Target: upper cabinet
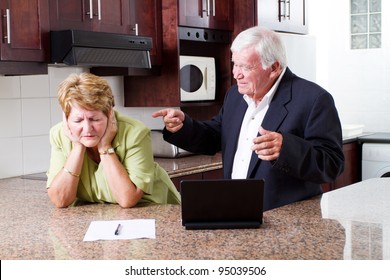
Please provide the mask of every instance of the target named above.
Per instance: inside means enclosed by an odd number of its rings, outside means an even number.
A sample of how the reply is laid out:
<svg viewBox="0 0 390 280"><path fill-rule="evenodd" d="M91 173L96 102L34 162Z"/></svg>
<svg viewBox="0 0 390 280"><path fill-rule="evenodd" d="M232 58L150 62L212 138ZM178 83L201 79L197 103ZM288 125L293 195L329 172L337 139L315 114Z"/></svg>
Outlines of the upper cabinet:
<svg viewBox="0 0 390 280"><path fill-rule="evenodd" d="M226 92L232 84L232 75L230 45L232 36L255 24L255 0L223 0L214 0L205 5L209 1L187 0L162 0L162 63L155 75L145 76L124 76L124 85L125 107L179 107L196 119L208 119L219 111L223 102ZM214 101L186 102L181 102L180 97L179 55L214 57L216 68L216 96ZM231 35L228 42L183 39L180 32L184 29L193 29L200 32L204 30ZM202 22L201 18L207 17L207 7L212 7L217 15L224 8L225 16L218 19L225 18L225 24L219 25L208 18ZM209 17L212 12L209 8Z"/></svg>
<svg viewBox="0 0 390 280"><path fill-rule="evenodd" d="M73 29L120 33L128 33L129 1L117 0L50 0L50 22L51 30Z"/></svg>
<svg viewBox="0 0 390 280"><path fill-rule="evenodd" d="M158 0L130 0L130 11L129 24L130 34L140 36L147 36L152 37L153 43L153 47L150 53L152 65L161 65L162 39L162 1Z"/></svg>
<svg viewBox="0 0 390 280"><path fill-rule="evenodd" d="M157 65L161 63L161 1L157 0L50 0L50 26L51 30L55 30L74 29L124 34L145 36L152 37L153 43L153 47L151 51L151 57L152 65Z"/></svg>
<svg viewBox="0 0 390 280"><path fill-rule="evenodd" d="M216 29L225 30L233 30L234 26L234 0L178 0L179 8L179 25L182 26L202 28Z"/></svg>
<svg viewBox="0 0 390 280"><path fill-rule="evenodd" d="M261 26L265 26L274 30L284 32L303 34L308 34L308 27L306 9L306 0L257 0L257 24Z"/></svg>
<svg viewBox="0 0 390 280"><path fill-rule="evenodd" d="M1 32L2 36L1 43L1 61L43 62L48 60L49 34L48 5L48 0L0 0L2 17L1 24Z"/></svg>

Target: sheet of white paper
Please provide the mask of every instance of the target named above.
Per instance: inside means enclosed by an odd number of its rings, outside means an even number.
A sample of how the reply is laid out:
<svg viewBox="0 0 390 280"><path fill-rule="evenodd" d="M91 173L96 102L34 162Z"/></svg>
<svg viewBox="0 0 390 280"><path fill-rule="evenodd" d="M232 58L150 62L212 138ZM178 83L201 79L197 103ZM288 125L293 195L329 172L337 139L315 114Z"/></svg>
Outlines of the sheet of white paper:
<svg viewBox="0 0 390 280"><path fill-rule="evenodd" d="M145 238L156 239L155 224L155 219L133 219L131 220L121 220L99 221L92 221L84 237L83 241L110 240L136 239ZM115 235L115 231L120 223L119 234Z"/></svg>

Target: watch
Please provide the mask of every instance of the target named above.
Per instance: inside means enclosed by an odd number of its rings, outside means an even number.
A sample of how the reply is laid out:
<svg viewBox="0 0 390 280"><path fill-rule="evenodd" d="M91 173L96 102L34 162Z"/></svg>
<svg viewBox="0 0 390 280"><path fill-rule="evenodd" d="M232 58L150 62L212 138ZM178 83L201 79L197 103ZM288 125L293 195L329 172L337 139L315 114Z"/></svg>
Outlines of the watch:
<svg viewBox="0 0 390 280"><path fill-rule="evenodd" d="M112 148L108 148L107 150L100 152L99 151L100 155L112 154L115 154L115 152L114 148L110 147Z"/></svg>

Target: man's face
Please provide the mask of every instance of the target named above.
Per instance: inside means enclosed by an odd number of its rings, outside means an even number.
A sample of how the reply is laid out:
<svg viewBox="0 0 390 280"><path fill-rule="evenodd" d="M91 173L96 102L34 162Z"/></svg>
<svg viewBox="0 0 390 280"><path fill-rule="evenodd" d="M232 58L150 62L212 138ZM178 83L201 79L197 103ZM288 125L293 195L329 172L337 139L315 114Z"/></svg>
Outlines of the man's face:
<svg viewBox="0 0 390 280"><path fill-rule="evenodd" d="M258 98L262 98L268 91L272 87L274 80L274 78L271 71L272 67L266 68L268 69L263 69L260 58L253 47L239 52L232 52L233 71L233 75L236 80L238 86L238 90L241 94L245 94L255 99Z"/></svg>

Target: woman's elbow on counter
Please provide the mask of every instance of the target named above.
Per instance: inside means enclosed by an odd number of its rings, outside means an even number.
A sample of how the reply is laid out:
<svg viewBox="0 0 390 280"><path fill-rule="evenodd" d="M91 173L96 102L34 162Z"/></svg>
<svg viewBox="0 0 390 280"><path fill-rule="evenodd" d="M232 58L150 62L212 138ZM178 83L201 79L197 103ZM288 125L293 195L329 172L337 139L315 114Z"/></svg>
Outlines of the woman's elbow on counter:
<svg viewBox="0 0 390 280"><path fill-rule="evenodd" d="M117 202L120 207L123 208L131 208L135 206L138 202L139 201L127 200L123 200L125 201L121 201Z"/></svg>
<svg viewBox="0 0 390 280"><path fill-rule="evenodd" d="M48 188L48 195L52 203L58 208L65 208L72 204L75 199L71 199L63 197L53 189L52 188Z"/></svg>

